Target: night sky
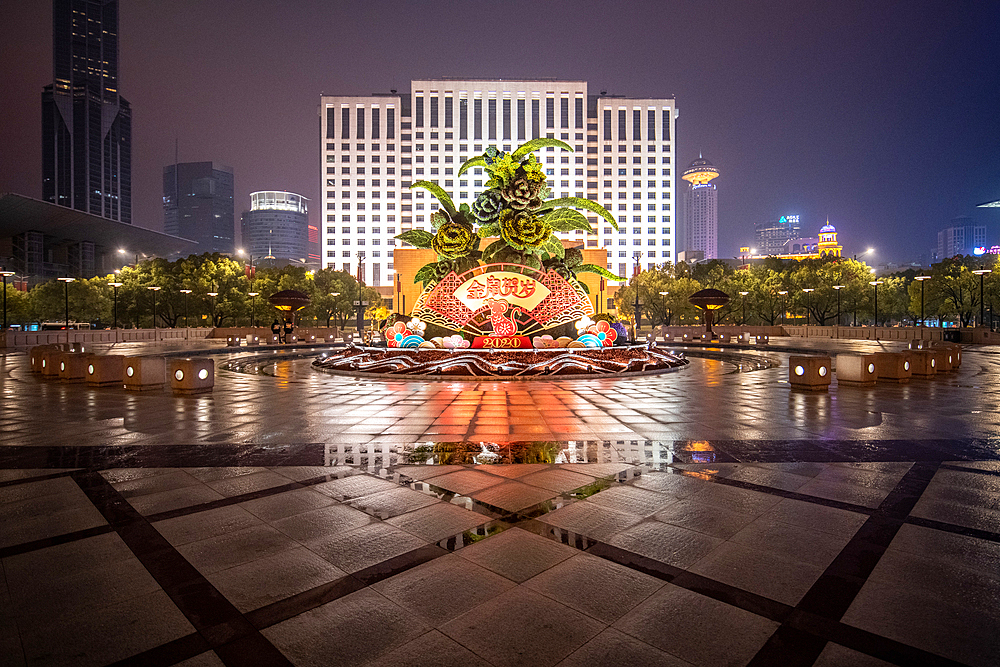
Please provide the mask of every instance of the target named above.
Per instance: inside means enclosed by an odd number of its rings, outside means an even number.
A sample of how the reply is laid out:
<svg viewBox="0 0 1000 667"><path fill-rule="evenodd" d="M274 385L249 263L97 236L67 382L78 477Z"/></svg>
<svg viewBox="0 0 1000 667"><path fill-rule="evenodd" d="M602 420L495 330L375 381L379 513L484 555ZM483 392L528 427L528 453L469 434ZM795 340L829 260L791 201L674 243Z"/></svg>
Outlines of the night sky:
<svg viewBox="0 0 1000 667"><path fill-rule="evenodd" d="M561 78L588 81L590 90L639 97L676 97L679 114L675 143L678 166L685 167L700 152L719 168L719 252L730 257L752 239L753 223L788 213L801 214L804 232L815 233L829 215L848 254L875 246L874 263L915 260L936 244L936 231L955 216L969 215L990 225L988 243L1000 245L1000 209L975 209L976 204L1000 198L1000 1L887 2L478 2L184 0L121 0L121 92L133 106L133 222L139 226L162 229L162 167L173 162L176 137L181 161L216 160L235 168L237 214L249 206L250 191L285 188L313 198L312 222L319 222L318 95L405 91L413 78ZM40 90L51 81L51 4L45 0L4 0L0 33L0 190L41 198Z"/></svg>

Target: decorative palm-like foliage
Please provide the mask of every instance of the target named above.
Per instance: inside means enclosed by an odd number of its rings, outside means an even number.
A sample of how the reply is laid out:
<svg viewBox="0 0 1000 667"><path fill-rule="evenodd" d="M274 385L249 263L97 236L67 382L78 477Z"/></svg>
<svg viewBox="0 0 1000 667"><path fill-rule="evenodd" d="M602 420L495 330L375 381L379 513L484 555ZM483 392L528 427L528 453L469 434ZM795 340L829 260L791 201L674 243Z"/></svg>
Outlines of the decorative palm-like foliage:
<svg viewBox="0 0 1000 667"><path fill-rule="evenodd" d="M395 237L418 248L434 249L438 261L423 266L413 280L425 286L436 283L452 271L462 273L482 263L509 263L537 269L553 269L565 278L574 280L577 273L592 272L613 280L623 280L603 267L582 263L582 254L577 250L565 250L555 233L580 230L595 234L587 217L576 208L595 212L617 230L617 221L602 205L588 199L573 197L552 199L544 170L533 151L550 146L572 151L570 145L556 139L538 138L527 142L508 154L491 145L485 153L466 161L458 171L459 177L473 167L482 167L491 176L471 206L464 204L456 208L450 196L437 184L427 181L417 181L409 187L427 189L438 201L441 207L430 216L434 233L421 230L407 231ZM482 251L478 250L480 238L499 237Z"/></svg>

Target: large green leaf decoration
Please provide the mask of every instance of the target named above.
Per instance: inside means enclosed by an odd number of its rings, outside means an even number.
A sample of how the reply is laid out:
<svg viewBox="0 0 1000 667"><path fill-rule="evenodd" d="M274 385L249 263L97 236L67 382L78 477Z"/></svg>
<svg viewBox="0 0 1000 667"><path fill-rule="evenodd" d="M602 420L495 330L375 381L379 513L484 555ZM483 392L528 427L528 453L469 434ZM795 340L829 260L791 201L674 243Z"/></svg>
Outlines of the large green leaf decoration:
<svg viewBox="0 0 1000 667"><path fill-rule="evenodd" d="M496 254L508 246L506 242L500 239L488 245L482 252L482 261L485 263L490 263Z"/></svg>
<svg viewBox="0 0 1000 667"><path fill-rule="evenodd" d="M420 230L412 230L396 235L394 238L401 240L415 247L426 249L431 248L434 235L426 231Z"/></svg>
<svg viewBox="0 0 1000 667"><path fill-rule="evenodd" d="M556 231L566 232L574 230L581 230L591 234L597 233L592 228L591 224L583 214L571 208L560 208L551 211L542 216L545 222L547 223Z"/></svg>
<svg viewBox="0 0 1000 667"><path fill-rule="evenodd" d="M433 280L436 270L436 263L432 263L422 266L416 273L414 277L414 284L419 283L423 283L425 287L427 283Z"/></svg>
<svg viewBox="0 0 1000 667"><path fill-rule="evenodd" d="M542 203L541 211L553 209L560 207L568 207L581 208L589 210L599 214L618 231L618 224L613 215L597 202L587 199L575 197L564 198L549 200Z"/></svg>
<svg viewBox="0 0 1000 667"><path fill-rule="evenodd" d="M438 185L430 181L425 181L421 180L411 184L409 189L420 188L425 189L432 193L438 200L443 208L452 216L457 212L453 202L449 195Z"/></svg>
<svg viewBox="0 0 1000 667"><path fill-rule="evenodd" d="M573 152L573 148L564 142L553 138L538 138L526 142L518 148L512 153L511 158L516 162L528 154L540 148L551 146L558 147L568 151Z"/></svg>
<svg viewBox="0 0 1000 667"><path fill-rule="evenodd" d="M548 253L550 257L554 257L563 258L565 255L565 249L561 241L554 235L550 235L550 237L546 240L542 246L543 250Z"/></svg>
<svg viewBox="0 0 1000 667"><path fill-rule="evenodd" d="M482 225L477 231L477 235L481 238L495 237L500 235L500 228L499 223L493 223Z"/></svg>
<svg viewBox="0 0 1000 667"><path fill-rule="evenodd" d="M484 156L476 156L466 161L460 168L458 172L459 177L469 169L476 166L483 167L487 166Z"/></svg>
<svg viewBox="0 0 1000 667"><path fill-rule="evenodd" d="M625 278L618 276L606 269L606 268L591 264L583 264L572 269L575 274L582 273L595 273L609 280L624 281Z"/></svg>

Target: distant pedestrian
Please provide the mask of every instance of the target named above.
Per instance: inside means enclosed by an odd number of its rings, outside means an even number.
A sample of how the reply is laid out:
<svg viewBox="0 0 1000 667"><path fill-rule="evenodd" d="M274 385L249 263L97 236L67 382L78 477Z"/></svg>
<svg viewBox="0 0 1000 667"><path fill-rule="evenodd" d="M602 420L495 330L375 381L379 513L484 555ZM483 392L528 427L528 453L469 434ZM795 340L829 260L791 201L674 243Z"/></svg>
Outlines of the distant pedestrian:
<svg viewBox="0 0 1000 667"><path fill-rule="evenodd" d="M279 341L281 340L281 327L278 320L275 318L270 327L272 332L272 336L277 336Z"/></svg>

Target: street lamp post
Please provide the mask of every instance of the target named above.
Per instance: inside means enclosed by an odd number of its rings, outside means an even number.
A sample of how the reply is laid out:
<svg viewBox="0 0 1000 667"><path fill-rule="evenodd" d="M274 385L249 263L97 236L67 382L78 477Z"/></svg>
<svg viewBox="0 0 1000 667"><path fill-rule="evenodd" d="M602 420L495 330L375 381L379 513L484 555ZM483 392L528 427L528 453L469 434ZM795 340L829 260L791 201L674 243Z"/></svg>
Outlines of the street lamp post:
<svg viewBox="0 0 1000 667"><path fill-rule="evenodd" d="M214 320L216 308L216 298L219 292L208 292L207 295L213 297L213 304L211 316L211 326L215 328L215 320Z"/></svg>
<svg viewBox="0 0 1000 667"><path fill-rule="evenodd" d="M639 296L639 278L641 253L637 251L634 254L635 263L636 267L634 272L635 284L634 320L635 324L633 340L637 342L638 340L639 330L641 327L641 314Z"/></svg>
<svg viewBox="0 0 1000 667"><path fill-rule="evenodd" d="M248 292L252 299L251 314L251 327L255 329L255 305L256 297L260 294L257 292Z"/></svg>
<svg viewBox="0 0 1000 667"><path fill-rule="evenodd" d="M65 288L65 326L67 333L67 344L70 339L69 313L68 288L69 283L73 282L77 279L70 277L61 277L57 280L64 282Z"/></svg>
<svg viewBox="0 0 1000 667"><path fill-rule="evenodd" d="M920 276L916 276L914 279L920 282L921 290L921 302L920 321L920 325L922 328L925 327L924 295L924 281L929 280L931 276L922 275Z"/></svg>
<svg viewBox="0 0 1000 667"><path fill-rule="evenodd" d="M808 296L811 292L815 291L815 288L803 288L803 292L807 294L806 308L807 318L807 328L810 323L810 314Z"/></svg>
<svg viewBox="0 0 1000 667"><path fill-rule="evenodd" d="M187 329L189 326L188 318L188 314L189 294L193 291L189 289L180 289L180 293L184 294L185 304L185 328Z"/></svg>
<svg viewBox="0 0 1000 667"><path fill-rule="evenodd" d="M669 305L667 303L665 298L664 300L664 304L666 316L666 322L668 326L671 320ZM659 294L664 297L669 295L669 291L660 291Z"/></svg>
<svg viewBox="0 0 1000 667"><path fill-rule="evenodd" d="M15 272L11 271L0 271L0 276L2 276L3 292L3 331L6 332L8 326L7 315L7 302L6 289L7 285L6 280L9 276L15 275Z"/></svg>
<svg viewBox="0 0 1000 667"><path fill-rule="evenodd" d="M118 289L124 284L120 282L109 282L108 284L113 287L114 293L114 302L113 310L114 324L114 328L117 329L118 327L117 304L118 302Z"/></svg>
<svg viewBox="0 0 1000 667"><path fill-rule="evenodd" d="M785 322L785 312L786 314L785 305L785 297L788 293L787 289L786 290L778 291L778 294L781 295L781 305L782 303L781 312L781 320L782 326Z"/></svg>
<svg viewBox="0 0 1000 667"><path fill-rule="evenodd" d="M884 282L879 280L869 281L869 284L873 286L873 290L874 298L873 302L874 326L877 330L878 325L877 312L877 287Z"/></svg>
<svg viewBox="0 0 1000 667"><path fill-rule="evenodd" d="M837 294L838 313L837 320L837 325L839 328L841 321L841 295L840 290L844 288L844 285L836 285L832 288L836 290Z"/></svg>
<svg viewBox="0 0 1000 667"><path fill-rule="evenodd" d="M741 325L744 326L746 325L746 296L750 293L747 291L740 291L739 293L742 297L742 318Z"/></svg>
<svg viewBox="0 0 1000 667"><path fill-rule="evenodd" d="M249 261L249 286L250 290L249 294L252 298L251 321L251 328L255 327L255 298L259 293L253 291L253 282L255 273L254 268L252 252L248 253ZM237 250L237 254L241 256L245 255L243 248Z"/></svg>
<svg viewBox="0 0 1000 667"><path fill-rule="evenodd" d="M153 313L152 327L154 331L154 340L157 327L156 322L156 293L162 288L158 286L148 286L147 289L153 292L153 306L152 315Z"/></svg>
<svg viewBox="0 0 1000 667"><path fill-rule="evenodd" d="M332 292L331 291L330 296L334 297L335 303L336 301L336 297L340 296L342 294L339 292ZM329 320L328 318L327 326L329 329Z"/></svg>
<svg viewBox="0 0 1000 667"><path fill-rule="evenodd" d="M973 273L980 276L980 311L979 326L984 326L985 313L984 294L984 276L993 272L989 269L980 269L973 271Z"/></svg>

